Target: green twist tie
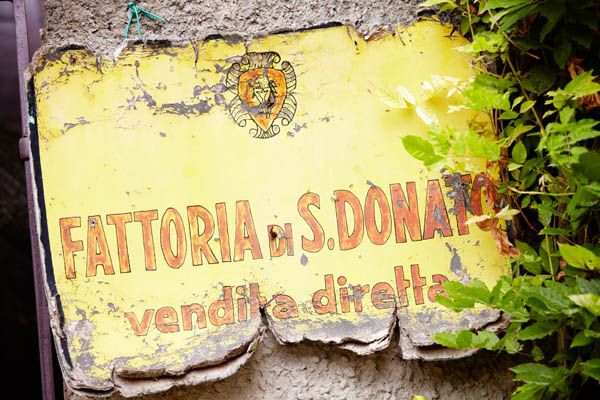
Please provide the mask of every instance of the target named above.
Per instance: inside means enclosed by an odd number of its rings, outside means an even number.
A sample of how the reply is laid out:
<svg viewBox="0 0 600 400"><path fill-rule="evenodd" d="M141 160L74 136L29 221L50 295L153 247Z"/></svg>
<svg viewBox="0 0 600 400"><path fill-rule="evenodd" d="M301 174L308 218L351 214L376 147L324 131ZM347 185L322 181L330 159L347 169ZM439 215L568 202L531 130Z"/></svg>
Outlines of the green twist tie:
<svg viewBox="0 0 600 400"><path fill-rule="evenodd" d="M137 26L138 38L141 38L140 21L140 14L146 15L149 19L156 19L163 22L166 22L166 20L139 7L134 2L130 2L127 4L130 15L129 20L127 26L126 34L125 38L127 39L131 23L134 15L136 16Z"/></svg>

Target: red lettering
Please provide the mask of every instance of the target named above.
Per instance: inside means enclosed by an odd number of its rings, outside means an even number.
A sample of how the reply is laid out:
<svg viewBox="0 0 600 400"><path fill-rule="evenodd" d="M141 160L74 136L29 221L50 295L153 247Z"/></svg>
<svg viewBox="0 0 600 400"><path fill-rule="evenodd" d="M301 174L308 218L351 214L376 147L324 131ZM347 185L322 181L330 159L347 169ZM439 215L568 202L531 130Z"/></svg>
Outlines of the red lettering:
<svg viewBox="0 0 600 400"><path fill-rule="evenodd" d="M359 199L349 191L345 190L337 190L334 192L337 221L339 244L341 250L347 250L352 249L358 246L362 240L363 236L363 227L364 221L363 214ZM349 234L346 212L346 204L348 204L353 214L354 225L352 234Z"/></svg>
<svg viewBox="0 0 600 400"><path fill-rule="evenodd" d="M125 313L125 316L130 323L132 328L137 336L143 336L147 335L147 334L152 316L154 313L154 309L146 309L143 315L141 325L138 321L136 316L134 312L129 312Z"/></svg>
<svg viewBox="0 0 600 400"><path fill-rule="evenodd" d="M452 236L452 231L450 225L449 220L440 185L439 180L429 180L428 182L426 207L425 212L425 226L423 235L423 239L432 239L436 230L442 231L441 232L444 237Z"/></svg>
<svg viewBox="0 0 600 400"><path fill-rule="evenodd" d="M437 295L448 297L443 288L442 282L448 282L448 278L443 275L439 274L434 274L432 277L432 281L437 284L431 286L428 290L428 297L431 302L434 302Z"/></svg>
<svg viewBox="0 0 600 400"><path fill-rule="evenodd" d="M313 306L317 314L324 314L329 313L334 314L337 312L336 299L334 288L333 275L329 274L324 276L325 284L325 289L318 290L313 294L312 301ZM323 299L327 299L327 303L323 303Z"/></svg>
<svg viewBox="0 0 600 400"><path fill-rule="evenodd" d="M398 294L399 305L404 307L408 306L408 300L406 290L410 285L410 280L405 280L403 266L396 266L394 270L395 270L395 274L396 286Z"/></svg>
<svg viewBox="0 0 600 400"><path fill-rule="evenodd" d="M419 265L413 264L411 267L411 274L413 282L413 290L415 298L415 304L419 305L424 303L422 287L426 285L426 278L420 276Z"/></svg>
<svg viewBox="0 0 600 400"><path fill-rule="evenodd" d="M176 269L180 268L183 264L185 260L187 244L186 243L184 227L183 221L179 213L173 208L168 208L163 215L161 226L161 247L165 260L170 267ZM171 225L175 227L177 249L176 254L173 254L170 231Z"/></svg>
<svg viewBox="0 0 600 400"><path fill-rule="evenodd" d="M114 271L111 258L102 223L100 216L90 216L88 219L88 239L87 262L87 277L96 276L98 265L102 265L105 275L114 275Z"/></svg>
<svg viewBox="0 0 600 400"><path fill-rule="evenodd" d="M406 187L408 199L405 197L400 184L394 184L390 185L391 198L395 229L396 243L402 243L406 242L406 237L405 228L408 229L409 234L412 241L421 241L421 229L416 191L416 186L414 182L407 182Z"/></svg>
<svg viewBox="0 0 600 400"><path fill-rule="evenodd" d="M177 313L174 308L168 306L160 309L156 312L155 319L155 323L156 327L160 332L165 333L173 333L179 331L178 318Z"/></svg>
<svg viewBox="0 0 600 400"><path fill-rule="evenodd" d="M301 237L302 247L305 250L311 252L317 252L321 250L324 244L325 239L324 235L324 231L320 224L310 211L308 206L313 205L318 209L320 208L320 198L318 194L308 192L302 195L298 202L298 211L302 218L304 219L311 229L313 233L313 240L309 240L304 236Z"/></svg>
<svg viewBox="0 0 600 400"><path fill-rule="evenodd" d="M71 279L76 278L76 275L74 259L74 253L83 250L83 241L79 240L73 241L71 237L71 228L78 228L81 226L80 217L73 217L71 218L63 218L59 220L61 237L61 242L62 244L66 278Z"/></svg>
<svg viewBox="0 0 600 400"><path fill-rule="evenodd" d="M262 254L256 233L249 204L247 200L236 202L236 225L235 238L234 261L243 261L245 251L250 249L253 259L262 259Z"/></svg>
<svg viewBox="0 0 600 400"><path fill-rule="evenodd" d="M367 235L372 243L378 245L384 244L388 239L391 233L392 225L390 208L385 194L381 188L377 187L371 187L368 191L365 202L364 215ZM381 219L381 230L377 229L375 214L375 203L378 206Z"/></svg>
<svg viewBox="0 0 600 400"><path fill-rule="evenodd" d="M134 212L134 221L142 223L142 230L145 259L145 268L147 271L156 270L156 264L154 246L153 236L152 232L151 221L158 219L158 210L150 210L148 211L142 211Z"/></svg>
<svg viewBox="0 0 600 400"><path fill-rule="evenodd" d="M209 244L209 240L212 238L214 231L214 221L209 211L202 206L196 205L198 206L188 206L187 208L189 225L190 225L190 235L192 254L192 265L202 265L204 255L210 265L218 262ZM200 235L199 226L199 219L201 219L203 223L203 231Z"/></svg>
<svg viewBox="0 0 600 400"><path fill-rule="evenodd" d="M130 265L125 224L132 221L131 213L125 213L121 214L113 214L107 215L107 224L111 225L115 225L120 271L122 273L127 273L131 272Z"/></svg>

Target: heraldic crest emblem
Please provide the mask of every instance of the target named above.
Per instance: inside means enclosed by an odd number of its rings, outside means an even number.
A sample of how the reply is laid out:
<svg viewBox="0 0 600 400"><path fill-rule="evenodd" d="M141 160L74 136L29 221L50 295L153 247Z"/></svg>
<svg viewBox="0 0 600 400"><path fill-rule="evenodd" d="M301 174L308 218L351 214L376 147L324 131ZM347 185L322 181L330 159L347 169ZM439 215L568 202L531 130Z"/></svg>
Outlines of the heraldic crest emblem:
<svg viewBox="0 0 600 400"><path fill-rule="evenodd" d="M229 105L229 110L235 122L241 127L245 127L249 120L255 123L255 128L250 128L249 132L252 137L263 139L270 138L278 134L281 129L277 122L284 126L288 125L294 117L297 103L292 93L296 86L296 76L291 64L287 61L281 62L281 70L274 66L280 62L280 55L274 52L262 52L260 53L246 53L239 62L232 65L228 72L226 80L226 87L236 95Z"/></svg>

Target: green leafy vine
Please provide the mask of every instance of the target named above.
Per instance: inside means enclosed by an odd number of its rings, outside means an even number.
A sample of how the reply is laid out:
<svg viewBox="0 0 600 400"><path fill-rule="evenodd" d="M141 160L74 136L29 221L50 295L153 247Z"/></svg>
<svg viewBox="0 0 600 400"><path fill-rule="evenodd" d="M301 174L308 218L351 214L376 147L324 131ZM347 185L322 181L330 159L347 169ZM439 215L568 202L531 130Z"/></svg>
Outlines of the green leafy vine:
<svg viewBox="0 0 600 400"><path fill-rule="evenodd" d="M450 159L486 158L485 172L499 171L498 193L509 206L488 216L482 216L471 222L497 224L498 219L513 219L517 227L516 248L505 242L498 247L512 258L515 275L502 277L492 289L476 279L468 285L451 281L443 284L447 297L438 296L438 302L457 312L482 304L502 311L510 316L511 322L505 333L461 331L439 333L433 336L440 345L459 349L482 348L527 356L529 361L512 368L516 381L523 383L514 390L512 399L589 398L597 395L600 379L600 132L600 85L594 72L600 61L599 0L428 0L422 6L441 6L441 10L461 14L460 30L471 42L459 50L473 56L479 63L480 73L470 82L458 82L441 76L423 85L423 93L432 93L441 88L461 93L465 103L454 108L467 108L483 113L490 122L472 126L463 132L450 126L440 127L422 106L417 112L430 126L427 140L417 136L404 136L403 144L407 152L430 168L465 169L476 168L464 161L448 165ZM380 93L383 101L394 107L418 107L410 94L400 88L397 93Z"/></svg>

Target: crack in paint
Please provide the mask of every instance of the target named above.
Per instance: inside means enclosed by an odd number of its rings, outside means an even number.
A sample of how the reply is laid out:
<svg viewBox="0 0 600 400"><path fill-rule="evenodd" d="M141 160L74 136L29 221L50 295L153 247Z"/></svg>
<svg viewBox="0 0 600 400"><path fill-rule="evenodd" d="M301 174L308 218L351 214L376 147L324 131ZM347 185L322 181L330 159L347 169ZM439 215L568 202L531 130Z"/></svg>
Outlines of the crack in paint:
<svg viewBox="0 0 600 400"><path fill-rule="evenodd" d="M464 284L470 284L471 278L467 270L463 267L461 259L458 254L457 249L452 247L447 241L445 244L450 252L453 253L451 260L450 266L450 270L456 275L461 277L460 282Z"/></svg>
<svg viewBox="0 0 600 400"><path fill-rule="evenodd" d="M64 130L60 130L63 134L79 125L85 125L90 124L90 121L87 120L82 117L80 117L78 121L74 123L64 123Z"/></svg>
<svg viewBox="0 0 600 400"><path fill-rule="evenodd" d="M454 207L447 211L454 215L458 215L458 209L461 207L465 207L468 212L473 213L471 200L469 190L470 185L468 181L463 180L460 173L457 172L453 174L446 174L442 175L442 178L445 182L445 186L452 189L447 193L447 197L454 201Z"/></svg>
<svg viewBox="0 0 600 400"><path fill-rule="evenodd" d="M196 103L188 104L182 101L177 103L166 103L161 105L157 110L162 111L166 113L176 114L185 116L189 118L189 115L201 115L209 112L212 107L207 100L200 100Z"/></svg>

